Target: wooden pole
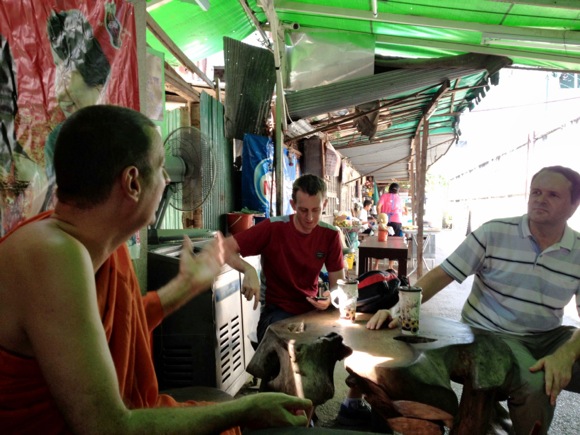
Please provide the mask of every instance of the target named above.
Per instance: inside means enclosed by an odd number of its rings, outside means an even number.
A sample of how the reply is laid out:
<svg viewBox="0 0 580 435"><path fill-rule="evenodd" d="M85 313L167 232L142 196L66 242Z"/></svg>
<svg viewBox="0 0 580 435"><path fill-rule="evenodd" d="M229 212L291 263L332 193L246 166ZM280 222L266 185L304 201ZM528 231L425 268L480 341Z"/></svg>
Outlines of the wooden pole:
<svg viewBox="0 0 580 435"><path fill-rule="evenodd" d="M417 200L417 256L417 278L420 278L423 274L423 258L424 236L423 225L424 227L424 207L425 195L426 173L426 166L428 149L429 131L429 120L424 118L421 139L419 166L419 170L417 172L418 179Z"/></svg>
<svg viewBox="0 0 580 435"><path fill-rule="evenodd" d="M416 166L417 156L416 151L418 147L418 142L419 136L415 135L412 141L411 146L411 157L408 168L410 176L410 195L412 208L411 213L412 224L415 225L416 223L416 181L416 172L417 168Z"/></svg>
<svg viewBox="0 0 580 435"><path fill-rule="evenodd" d="M273 42L273 50L275 66L276 79L275 124L275 135L274 152L275 174L276 198L276 215L282 215L284 208L283 200L284 184L284 133L287 129L286 112L284 100L284 90L283 67L284 59L283 57L285 48L283 41L284 31L273 8L273 3L265 0L259 0L259 5L264 11L270 23Z"/></svg>

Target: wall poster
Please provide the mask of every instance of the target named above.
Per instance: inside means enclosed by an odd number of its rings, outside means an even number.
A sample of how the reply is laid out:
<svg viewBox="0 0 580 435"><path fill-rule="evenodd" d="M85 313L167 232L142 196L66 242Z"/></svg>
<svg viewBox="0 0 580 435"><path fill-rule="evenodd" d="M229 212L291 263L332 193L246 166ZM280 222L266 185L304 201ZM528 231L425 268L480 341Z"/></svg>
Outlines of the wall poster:
<svg viewBox="0 0 580 435"><path fill-rule="evenodd" d="M93 104L115 104L139 110L138 77L134 10L133 4L121 0L3 0L0 4L0 236L5 234L23 220L53 206L55 178L52 163L55 141L62 121L77 109ZM78 145L82 148L82 137Z"/></svg>

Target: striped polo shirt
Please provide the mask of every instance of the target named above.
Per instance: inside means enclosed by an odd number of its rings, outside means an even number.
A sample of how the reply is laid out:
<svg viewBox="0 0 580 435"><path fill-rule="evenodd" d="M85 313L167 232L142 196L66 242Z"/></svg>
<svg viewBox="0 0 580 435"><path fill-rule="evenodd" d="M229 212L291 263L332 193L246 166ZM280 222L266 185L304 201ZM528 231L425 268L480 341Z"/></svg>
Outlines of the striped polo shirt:
<svg viewBox="0 0 580 435"><path fill-rule="evenodd" d="M462 282L470 275L475 274L471 292L463 307L462 319L472 326L488 330L522 335L551 330L562 324L564 308L575 294L577 307L580 315L580 234L567 226L561 240L541 252L530 231L527 215L519 217L495 219L486 223L470 234L460 246L441 264L441 268L458 282Z"/></svg>

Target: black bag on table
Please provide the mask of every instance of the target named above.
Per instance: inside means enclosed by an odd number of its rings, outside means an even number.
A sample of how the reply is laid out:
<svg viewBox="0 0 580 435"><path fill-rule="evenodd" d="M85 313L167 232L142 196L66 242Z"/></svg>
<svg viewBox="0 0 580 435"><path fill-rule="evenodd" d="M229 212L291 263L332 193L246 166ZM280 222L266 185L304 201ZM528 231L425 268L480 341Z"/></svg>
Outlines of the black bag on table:
<svg viewBox="0 0 580 435"><path fill-rule="evenodd" d="M380 309L389 309L397 303L399 298L398 293L398 288L401 284L401 281L394 270L389 269L385 271L376 270L369 271L359 276L357 307L355 311L365 313L374 313Z"/></svg>

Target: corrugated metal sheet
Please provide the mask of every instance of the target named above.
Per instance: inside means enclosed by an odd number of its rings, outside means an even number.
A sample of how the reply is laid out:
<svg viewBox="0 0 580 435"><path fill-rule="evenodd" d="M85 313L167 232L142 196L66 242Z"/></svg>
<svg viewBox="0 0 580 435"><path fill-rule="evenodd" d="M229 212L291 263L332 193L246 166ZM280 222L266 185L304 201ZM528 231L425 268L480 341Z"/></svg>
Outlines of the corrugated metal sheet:
<svg viewBox="0 0 580 435"><path fill-rule="evenodd" d="M165 130L168 136L170 132L171 132L181 127L181 122L182 114L181 112L187 108L179 108L170 111L166 111L164 115Z"/></svg>
<svg viewBox="0 0 580 435"><path fill-rule="evenodd" d="M208 153L212 153L215 164L215 177L212 183L208 178L201 180L204 184L203 189L212 188L211 192L201 207L202 221L202 228L216 230L224 230L224 214L233 210L233 199L231 191L231 168L233 164L232 150L231 143L225 139L224 132L223 112L224 106L206 93L202 93L200 101L201 122L200 129L207 139L208 148L202 152L202 159L207 159ZM166 212L160 229L183 229L183 212L169 205ZM187 111L187 107L166 112L164 119L166 129L170 133L182 126L183 111Z"/></svg>
<svg viewBox="0 0 580 435"><path fill-rule="evenodd" d="M376 16L371 12L372 4L369 0L276 0L274 7L278 18L284 23L292 23L298 32L324 31L329 32L352 32L375 35L375 54L386 56L409 58L434 58L471 52L475 53L508 56L518 65L549 68L558 70L569 69L578 70L580 63L578 55L580 51L580 24L578 20L579 2L536 1L500 1L478 0L461 1L457 0L415 0L377 1ZM264 12L257 5L253 8L260 20L264 20Z"/></svg>
<svg viewBox="0 0 580 435"><path fill-rule="evenodd" d="M350 80L289 93L286 96L290 117L296 119L311 117L323 113L336 111L344 108L382 99L393 99L413 93L417 93L439 85L446 80L453 80L468 75L484 72L481 68L479 71L468 66L456 68L438 68L431 70L414 70L402 69L383 73L363 78Z"/></svg>
<svg viewBox="0 0 580 435"><path fill-rule="evenodd" d="M183 229L182 218L182 212L170 206L168 206L160 226L160 229ZM168 134L181 127L181 112L183 109L178 109L164 112L164 131L168 132Z"/></svg>
<svg viewBox="0 0 580 435"><path fill-rule="evenodd" d="M471 108L480 100L491 83L496 83L498 70L511 62L508 58L467 54L450 59L418 61L392 61L377 62L377 68L386 71L370 77L340 82L287 94L288 109L293 118L300 117L300 129L288 128L287 140L294 140L305 135L305 125L310 125L311 133L315 130L320 134L324 134L338 152L343 156L363 175L373 175L378 183L385 184L394 180L408 180L413 169L409 164L413 158L411 145L421 120L430 110L428 165L432 164L445 153L459 135L459 114L467 108ZM356 110L372 110L376 121L376 131L363 134L361 129L355 127ZM359 107L365 103L376 103L368 107Z"/></svg>
<svg viewBox="0 0 580 435"><path fill-rule="evenodd" d="M372 35L375 40L375 54L403 58L436 58L470 52L475 53L510 56L515 63L521 66L576 70L580 69L580 38L578 14L580 3L572 1L521 1L517 2L480 0L417 0L377 1L377 15L372 14L372 2L368 0L280 0L265 2L258 0L246 0L256 20L263 24L269 22L261 5L272 5L276 15L287 31L310 32L349 32ZM192 2L177 0L148 0L148 12L193 62L205 58L222 50L224 35L240 41L251 33L254 29L239 0L214 0L206 12ZM174 56L158 42L153 35L147 32L147 43L155 49L165 52L167 61L173 64Z"/></svg>
<svg viewBox="0 0 580 435"><path fill-rule="evenodd" d="M208 138L212 148L216 163L216 176L212 192L202 206L203 220L203 227L207 229L219 230L225 233L225 213L233 211L232 180L233 156L232 143L224 137L224 106L206 93L202 93L200 101L201 125L201 130Z"/></svg>
<svg viewBox="0 0 580 435"><path fill-rule="evenodd" d="M254 134L264 136L268 135L266 120L270 113L270 104L276 81L274 60L273 53L265 49L248 45L226 37L224 43L225 77L227 88L225 100L225 134L227 138L243 140L244 134Z"/></svg>
<svg viewBox="0 0 580 435"><path fill-rule="evenodd" d="M340 35L342 40L346 32L369 35L375 40L376 68L381 68L381 55L396 60L453 58L454 63L463 67L462 58L466 53L476 53L482 56L509 57L517 66L575 71L580 70L580 22L578 18L580 3L569 0L564 2L518 2L479 0L464 2L456 0L416 0L376 1L376 15L371 11L373 2L366 0L278 0L271 2L248 0L247 4L252 11L252 18L264 26L271 24L261 5L271 6L286 37L290 33L323 32L328 35ZM375 153L376 160L394 171L375 174L378 181L400 176L404 164L391 160L402 158L399 147L394 145L405 139L409 145L423 114L440 85L428 88L429 79L440 81L444 71L433 69L425 72L394 72L385 78L394 78L399 87L386 80L383 87L370 82L354 86L346 85L324 95L325 90L311 89L312 100L307 99L308 93L289 97L293 119L315 116L323 112L348 108L365 101L390 99L391 104L396 96L404 94L403 102L389 106L391 125L379 130L371 141L342 124L339 133L326 129L330 141L340 152L344 151L363 175L374 175L357 166L357 158L366 165L367 156ZM221 50L223 35L240 41L252 31L251 19L246 16L239 0L222 0L213 3L207 12L192 4L176 0L150 0L150 13L158 23L193 61ZM433 149L439 149L458 133L458 122L461 111L476 104L485 94L479 86L487 87L487 73L502 68L482 65L486 72L456 79L453 92L441 99L430 121L430 132ZM147 42L155 48L170 54L148 33ZM424 93L415 99L413 94L419 90ZM342 60L340 55L333 58L338 64ZM313 129L321 126L317 119ZM232 83L226 83L230 93ZM407 159L411 158L409 146ZM459 91L463 86L468 92Z"/></svg>
<svg viewBox="0 0 580 435"><path fill-rule="evenodd" d="M403 180L408 178L408 163L410 155L409 139L400 139L387 142L358 147L348 147L338 148L333 144L337 150L353 164L361 174L375 174L377 180L384 184L384 181L397 180ZM389 175L382 175L383 173Z"/></svg>
<svg viewBox="0 0 580 435"><path fill-rule="evenodd" d="M158 2L150 7L148 7L148 11L153 18L192 61L196 61L204 59L223 50L223 36L226 35L239 40L243 39L254 31L254 27L247 17L238 0L226 0L212 1L211 6L206 12L193 2L175 1ZM164 52L166 61L174 65L178 64L175 57L147 30L147 43L154 49Z"/></svg>

